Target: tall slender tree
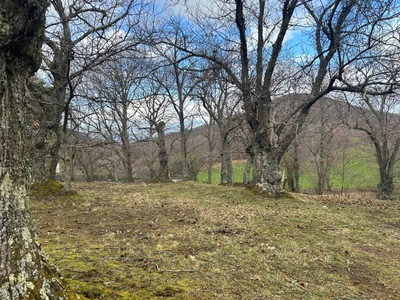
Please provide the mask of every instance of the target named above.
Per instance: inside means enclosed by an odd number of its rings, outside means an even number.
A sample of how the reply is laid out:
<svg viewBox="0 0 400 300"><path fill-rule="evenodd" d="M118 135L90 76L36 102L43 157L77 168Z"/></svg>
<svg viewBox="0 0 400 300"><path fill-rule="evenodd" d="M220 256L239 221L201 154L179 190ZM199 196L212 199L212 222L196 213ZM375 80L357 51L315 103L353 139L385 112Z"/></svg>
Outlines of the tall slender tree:
<svg viewBox="0 0 400 300"><path fill-rule="evenodd" d="M179 49L185 46L187 37L185 32L184 24L180 23L178 19L174 19L164 27L163 31L168 35L168 39L172 41L172 47L164 44L157 44L155 50L160 59L158 63L159 67L154 76L158 83L161 87L160 92L168 96L170 102L176 114L179 125L179 136L181 160L181 177L185 179L194 179L195 175L190 173L189 162L189 152L187 143L193 124L193 116L190 103L192 92L196 85L194 78L188 70L195 67L195 61L185 60L188 58L185 52Z"/></svg>
<svg viewBox="0 0 400 300"><path fill-rule="evenodd" d="M219 130L221 145L220 157L221 161L220 184L228 184L233 183L233 173L231 141L232 132L240 126L242 122L240 107L241 99L235 86L228 81L223 71L218 68L207 72L204 70L202 78L194 92L194 97L200 99L201 103L211 119L215 122Z"/></svg>

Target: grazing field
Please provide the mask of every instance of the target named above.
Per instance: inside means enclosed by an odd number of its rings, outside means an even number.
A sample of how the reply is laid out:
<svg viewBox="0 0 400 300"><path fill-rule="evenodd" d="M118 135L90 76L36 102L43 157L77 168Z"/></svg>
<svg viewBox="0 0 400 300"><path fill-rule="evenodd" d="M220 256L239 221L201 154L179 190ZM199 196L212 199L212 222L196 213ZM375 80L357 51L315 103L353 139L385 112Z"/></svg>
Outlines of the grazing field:
<svg viewBox="0 0 400 300"><path fill-rule="evenodd" d="M73 188L79 193L73 196L46 196L32 199L33 221L40 240L50 260L56 264L72 289L84 299L377 299L400 299L400 203L396 201L378 201L370 199L370 194L347 195L343 198L294 195L294 199L271 199L256 195L241 187L212 186L191 182L163 184L121 184L103 182L74 184Z"/></svg>
<svg viewBox="0 0 400 300"><path fill-rule="evenodd" d="M332 190L339 191L343 188L343 192L356 191L374 191L379 183L379 169L373 152L352 148L346 153L348 162L341 163L339 158L332 168L330 174L330 179L332 186ZM301 164L300 171L300 189L303 191L314 191L317 185L318 179L315 164L311 159ZM246 165L246 161L233 161L234 168L233 175L234 182L243 183L243 174ZM220 183L220 164L215 164L212 170L212 184L217 185ZM203 169L197 176L198 181L206 183L208 179L207 169ZM399 174L400 174L399 166L395 165L395 183L400 182ZM284 172L282 168L282 174Z"/></svg>

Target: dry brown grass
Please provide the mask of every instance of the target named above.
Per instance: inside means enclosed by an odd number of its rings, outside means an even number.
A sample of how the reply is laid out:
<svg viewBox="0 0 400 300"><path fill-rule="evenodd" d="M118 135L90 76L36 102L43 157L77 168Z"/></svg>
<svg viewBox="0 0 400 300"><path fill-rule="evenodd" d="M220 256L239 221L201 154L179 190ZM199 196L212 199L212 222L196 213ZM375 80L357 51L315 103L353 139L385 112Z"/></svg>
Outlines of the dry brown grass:
<svg viewBox="0 0 400 300"><path fill-rule="evenodd" d="M248 193L244 188L212 186L190 182L165 184L133 185L102 182L73 185L79 194L68 198L62 196L33 199L33 217L39 239L51 261L56 264L73 289L83 297L93 299L400 299L400 203L357 198L354 194L349 199L295 195L296 199L268 199Z"/></svg>

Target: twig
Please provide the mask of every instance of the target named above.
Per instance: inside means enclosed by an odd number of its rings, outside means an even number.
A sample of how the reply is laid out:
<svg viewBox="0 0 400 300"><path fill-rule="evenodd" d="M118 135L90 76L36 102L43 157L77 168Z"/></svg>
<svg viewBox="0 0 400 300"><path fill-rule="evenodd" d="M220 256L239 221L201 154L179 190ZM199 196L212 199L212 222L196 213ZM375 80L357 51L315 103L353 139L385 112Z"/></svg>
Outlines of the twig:
<svg viewBox="0 0 400 300"><path fill-rule="evenodd" d="M351 273L350 269L349 264L350 266L350 260L348 259L346 263L346 267L349 273L350 271Z"/></svg>
<svg viewBox="0 0 400 300"><path fill-rule="evenodd" d="M162 273L167 272L178 273L182 273L186 272L187 273L200 272L200 270L165 270L157 269L157 272Z"/></svg>

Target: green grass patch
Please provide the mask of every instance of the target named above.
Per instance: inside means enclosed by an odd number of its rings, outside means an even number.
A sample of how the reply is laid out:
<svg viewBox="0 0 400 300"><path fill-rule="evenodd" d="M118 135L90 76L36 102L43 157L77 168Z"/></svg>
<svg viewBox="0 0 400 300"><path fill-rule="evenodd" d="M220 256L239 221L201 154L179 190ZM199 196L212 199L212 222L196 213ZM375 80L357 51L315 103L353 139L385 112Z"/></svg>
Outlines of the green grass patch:
<svg viewBox="0 0 400 300"><path fill-rule="evenodd" d="M400 203L396 201L363 201L365 195L356 195L352 198L342 198L295 195L295 199L271 199L250 193L245 188L237 187L215 186L192 182L148 184L122 184L101 182L73 185L79 194L74 197L54 197L50 201L37 197L32 200L33 221L41 243L48 257L60 270L72 289L86 299L289 299L395 299L400 297L400 250L399 219Z"/></svg>
<svg viewBox="0 0 400 300"><path fill-rule="evenodd" d="M362 149L353 148L348 150L347 157L349 161L345 166L343 185L343 191L371 191L375 190L379 182L379 172L375 157L373 152ZM311 160L306 162L302 162L300 172L300 189L309 191L316 189L317 175L315 165ZM330 178L333 190L342 190L342 178L340 174L343 174L343 164L338 157L335 164L332 168ZM239 183L243 182L243 174L246 166L246 162L234 162L234 182ZM217 186L220 182L220 166L216 165L212 171L212 184ZM197 177L199 182L206 183L208 179L208 175L207 170L202 170Z"/></svg>
<svg viewBox="0 0 400 300"><path fill-rule="evenodd" d="M243 181L243 176L246 165L246 162L239 161L241 162L234 162L233 167L234 165L234 171L233 178L235 183L242 183ZM221 167L217 165L212 169L212 184L215 185L219 185L220 183L220 177ZM205 169L200 172L197 176L197 180L202 183L207 183L208 179L208 171Z"/></svg>
<svg viewBox="0 0 400 300"><path fill-rule="evenodd" d="M350 161L346 164L345 169L343 186L345 190L369 190L367 191L375 190L379 182L378 166L374 155L372 152L358 149L350 149L348 155ZM302 169L300 177L300 183L301 189L310 190L316 188L317 176L314 163L310 162L302 165ZM341 174L343 169L343 164L338 160L332 168L330 177L332 185L332 189L336 190L340 190L342 186L342 177L338 174Z"/></svg>

